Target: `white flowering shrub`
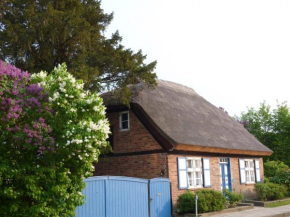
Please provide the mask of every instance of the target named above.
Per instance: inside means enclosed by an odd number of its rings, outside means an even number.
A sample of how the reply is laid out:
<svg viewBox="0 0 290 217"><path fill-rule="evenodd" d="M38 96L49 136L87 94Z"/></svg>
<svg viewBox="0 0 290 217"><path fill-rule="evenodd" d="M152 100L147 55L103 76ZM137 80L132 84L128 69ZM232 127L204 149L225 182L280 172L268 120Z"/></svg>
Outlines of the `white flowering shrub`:
<svg viewBox="0 0 290 217"><path fill-rule="evenodd" d="M81 80L77 80L68 72L65 64L63 64L53 70L49 75L45 71L31 76L31 82L39 84L48 94L48 105L51 111L43 118L51 130L50 134L54 140L53 147L49 150L45 147L40 147L41 150L35 160L35 166L39 173L38 181L35 184L40 191L38 196L41 200L32 201L35 205L34 214L28 213L27 216L73 216L75 211L75 207L82 204L83 198L81 192L84 187L83 179L92 175L94 169L93 162L97 160L101 150L108 146L106 140L109 133L109 124L105 116L105 108L102 103L102 99L95 93L92 93L83 89L84 84Z"/></svg>

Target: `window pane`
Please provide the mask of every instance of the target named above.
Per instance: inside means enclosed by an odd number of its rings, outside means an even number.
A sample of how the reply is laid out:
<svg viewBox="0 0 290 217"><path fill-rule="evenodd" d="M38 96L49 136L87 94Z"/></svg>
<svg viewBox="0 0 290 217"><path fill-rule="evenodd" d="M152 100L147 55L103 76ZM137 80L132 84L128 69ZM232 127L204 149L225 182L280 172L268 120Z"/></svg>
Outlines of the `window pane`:
<svg viewBox="0 0 290 217"><path fill-rule="evenodd" d="M249 182L250 180L250 176L249 171L245 171L246 173L246 182Z"/></svg>
<svg viewBox="0 0 290 217"><path fill-rule="evenodd" d="M187 168L193 168L192 161L193 160L187 160Z"/></svg>
<svg viewBox="0 0 290 217"><path fill-rule="evenodd" d="M128 113L123 113L122 116L122 121L127 121L128 119Z"/></svg>
<svg viewBox="0 0 290 217"><path fill-rule="evenodd" d="M192 178L193 173L192 172L188 172L188 181L189 187L193 187L194 183L193 182L193 176Z"/></svg>
<svg viewBox="0 0 290 217"><path fill-rule="evenodd" d="M250 167L253 168L254 168L254 164L253 161L250 161Z"/></svg>
<svg viewBox="0 0 290 217"><path fill-rule="evenodd" d="M197 179L196 180L196 186L201 186L202 184L202 180L203 179L199 178Z"/></svg>
<svg viewBox="0 0 290 217"><path fill-rule="evenodd" d="M251 178L251 182L254 182L255 180L254 173L253 169L252 171L250 171Z"/></svg>
<svg viewBox="0 0 290 217"><path fill-rule="evenodd" d="M197 159L199 160L195 160L195 166L196 168L200 168L201 166L201 160Z"/></svg>
<svg viewBox="0 0 290 217"><path fill-rule="evenodd" d="M122 129L128 129L128 121L124 121L126 122L122 122Z"/></svg>
<svg viewBox="0 0 290 217"><path fill-rule="evenodd" d="M196 186L200 186L201 184L201 172L195 172L196 184Z"/></svg>
<svg viewBox="0 0 290 217"><path fill-rule="evenodd" d="M199 172L194 173L196 174L196 178L201 178L201 173Z"/></svg>
<svg viewBox="0 0 290 217"><path fill-rule="evenodd" d="M228 161L228 159L226 158L221 158L220 161L220 163L227 163Z"/></svg>

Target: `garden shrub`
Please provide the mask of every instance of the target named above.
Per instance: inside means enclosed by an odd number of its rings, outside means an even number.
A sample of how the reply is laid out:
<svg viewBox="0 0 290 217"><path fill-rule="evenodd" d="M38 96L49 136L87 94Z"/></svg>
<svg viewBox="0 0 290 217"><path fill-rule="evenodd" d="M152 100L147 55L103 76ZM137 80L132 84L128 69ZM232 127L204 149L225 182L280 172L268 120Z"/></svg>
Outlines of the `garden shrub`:
<svg viewBox="0 0 290 217"><path fill-rule="evenodd" d="M202 213L215 211L219 211L224 209L226 204L226 199L224 195L221 192L209 189L203 189L205 190L200 190L193 193L189 191L179 196L178 200L177 201L177 209L179 213L195 213L195 194L197 195L198 197L198 213Z"/></svg>
<svg viewBox="0 0 290 217"><path fill-rule="evenodd" d="M182 214L185 213L191 213L195 212L195 194L188 190L188 191L182 194L178 197L177 204L177 208L178 212Z"/></svg>
<svg viewBox="0 0 290 217"><path fill-rule="evenodd" d="M221 192L210 189L203 189L205 190L196 191L196 193L198 196L198 212L201 213L217 211L223 210L225 207L226 203L226 199L224 195Z"/></svg>
<svg viewBox="0 0 290 217"><path fill-rule="evenodd" d="M228 204L230 204L227 206L231 207L235 207L237 204L237 203L242 201L243 197L241 194L238 194L232 191L230 191L227 189L226 188L223 192L227 199Z"/></svg>
<svg viewBox="0 0 290 217"><path fill-rule="evenodd" d="M290 171L289 167L282 162L276 161L268 161L264 163L265 175L270 182L282 185L285 185L288 189L288 193L286 194L290 195Z"/></svg>
<svg viewBox="0 0 290 217"><path fill-rule="evenodd" d="M285 197L287 193L287 187L283 185L273 183L269 182L270 183L259 183L255 184L255 188L254 189L258 195L258 196L261 201L265 201L272 200L281 199Z"/></svg>

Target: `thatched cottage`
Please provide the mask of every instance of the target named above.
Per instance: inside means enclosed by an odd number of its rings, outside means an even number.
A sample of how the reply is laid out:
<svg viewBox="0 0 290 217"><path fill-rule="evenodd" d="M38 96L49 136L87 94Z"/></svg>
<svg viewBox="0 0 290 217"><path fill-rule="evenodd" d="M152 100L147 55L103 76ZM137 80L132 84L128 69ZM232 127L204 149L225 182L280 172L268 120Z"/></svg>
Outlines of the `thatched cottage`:
<svg viewBox="0 0 290 217"><path fill-rule="evenodd" d="M175 207L178 196L188 189L193 191L204 188L211 188L216 190L229 189L243 194L247 197L252 195L255 183L263 181L264 175L262 157L271 155L272 151L261 143L245 130L243 126L223 111L214 106L199 95L192 89L182 85L167 81L158 80L158 86L153 90L149 89L141 84L135 85L131 87L133 95L129 108L123 105L109 93L103 95L104 101L107 108L107 116L111 125L112 134L110 138L114 153L101 157L96 165L95 175L107 175L126 176L143 178L168 177L171 181L172 202Z"/></svg>

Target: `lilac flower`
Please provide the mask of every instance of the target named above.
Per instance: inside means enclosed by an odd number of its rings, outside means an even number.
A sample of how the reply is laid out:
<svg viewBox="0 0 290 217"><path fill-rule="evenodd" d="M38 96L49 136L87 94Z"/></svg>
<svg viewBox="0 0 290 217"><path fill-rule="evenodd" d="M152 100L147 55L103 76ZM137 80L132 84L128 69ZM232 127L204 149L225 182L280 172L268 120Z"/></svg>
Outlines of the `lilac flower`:
<svg viewBox="0 0 290 217"><path fill-rule="evenodd" d="M34 97L27 99L28 102L30 106L35 107L33 106L40 107L41 106L40 102Z"/></svg>
<svg viewBox="0 0 290 217"><path fill-rule="evenodd" d="M2 61L0 61L0 123L2 126L6 126L6 132L5 137L10 140L19 148L27 149L43 154L48 151L53 152L55 151L55 138L51 136L52 131L46 121L46 115L51 115L53 112L52 108L47 104L48 100L48 93L44 93L44 88L36 84L30 84L30 75L28 72L24 72L14 66L7 64Z"/></svg>
<svg viewBox="0 0 290 217"><path fill-rule="evenodd" d="M30 85L29 85L27 89L30 94L38 94L42 92L44 88L39 86L38 84L32 84Z"/></svg>
<svg viewBox="0 0 290 217"><path fill-rule="evenodd" d="M13 89L12 92L12 94L16 96L18 93L19 95L19 91L15 89Z"/></svg>

